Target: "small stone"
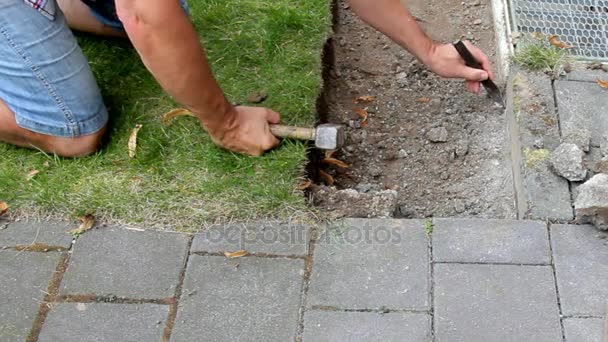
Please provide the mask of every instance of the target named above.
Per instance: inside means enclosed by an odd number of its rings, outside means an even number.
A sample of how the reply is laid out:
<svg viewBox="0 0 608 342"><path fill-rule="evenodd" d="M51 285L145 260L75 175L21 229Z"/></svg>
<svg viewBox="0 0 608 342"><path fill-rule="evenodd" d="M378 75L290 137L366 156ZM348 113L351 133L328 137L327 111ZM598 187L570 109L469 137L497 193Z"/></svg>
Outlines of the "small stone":
<svg viewBox="0 0 608 342"><path fill-rule="evenodd" d="M402 149L401 148L398 152L398 156L400 159L404 159L404 158L408 157L408 152L406 150Z"/></svg>
<svg viewBox="0 0 608 342"><path fill-rule="evenodd" d="M247 102L256 104L264 102L267 98L268 97L268 93L264 91L256 91L249 94L249 96L247 98Z"/></svg>
<svg viewBox="0 0 608 342"><path fill-rule="evenodd" d="M608 230L608 174L598 174L582 185L578 189L579 193L575 203L576 218L582 223L588 223L592 224L597 228L601 230Z"/></svg>
<svg viewBox="0 0 608 342"><path fill-rule="evenodd" d="M482 24L482 20L481 19L477 19L473 21L473 24L476 25L480 25Z"/></svg>
<svg viewBox="0 0 608 342"><path fill-rule="evenodd" d="M405 88L407 86L408 82L408 77L407 73L403 72L401 72L396 75L396 79L397 83L401 88Z"/></svg>
<svg viewBox="0 0 608 342"><path fill-rule="evenodd" d="M608 174L608 157L605 157L599 161L596 165L595 170L596 172L601 173Z"/></svg>
<svg viewBox="0 0 608 342"><path fill-rule="evenodd" d="M448 132L446 128L444 127L435 127L437 128L433 128L428 132L427 137L431 142L438 143L443 142L447 142L448 138Z"/></svg>
<svg viewBox="0 0 608 342"><path fill-rule="evenodd" d="M454 205L454 208L456 212L460 214L466 211L466 206L464 202L460 200L457 200Z"/></svg>
<svg viewBox="0 0 608 342"><path fill-rule="evenodd" d="M357 185L356 190L360 192L361 193L368 193L372 191L377 189L377 186L373 184L366 183L362 183Z"/></svg>
<svg viewBox="0 0 608 342"><path fill-rule="evenodd" d="M380 167L376 166L373 166L368 169L369 176L370 175L373 177L378 177L382 175L382 170Z"/></svg>
<svg viewBox="0 0 608 342"><path fill-rule="evenodd" d="M556 150L552 152L550 157L551 163L556 174L569 180L570 181L576 182L585 180L587 174L587 170L584 164L584 153L577 145L570 143L562 143Z"/></svg>
<svg viewBox="0 0 608 342"><path fill-rule="evenodd" d="M601 138L600 146L600 150L603 157L608 157L608 135L606 135Z"/></svg>
<svg viewBox="0 0 608 342"><path fill-rule="evenodd" d="M563 128L566 133L563 140L567 143L571 143L576 145L585 152L589 152L590 148L591 137L591 133L588 129L579 127L575 127L574 125L566 123Z"/></svg>
<svg viewBox="0 0 608 342"><path fill-rule="evenodd" d="M469 141L465 139L464 139L457 142L455 150L455 153L457 157L462 157L466 155L468 153L469 149Z"/></svg>

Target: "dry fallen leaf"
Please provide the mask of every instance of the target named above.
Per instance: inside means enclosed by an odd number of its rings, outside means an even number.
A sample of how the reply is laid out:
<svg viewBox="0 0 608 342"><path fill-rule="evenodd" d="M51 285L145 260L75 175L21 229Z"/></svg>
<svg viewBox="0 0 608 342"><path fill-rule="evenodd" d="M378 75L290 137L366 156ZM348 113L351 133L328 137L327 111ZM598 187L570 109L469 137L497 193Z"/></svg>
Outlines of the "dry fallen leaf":
<svg viewBox="0 0 608 342"><path fill-rule="evenodd" d="M312 185L312 181L309 179L307 179L307 180L301 183L297 186L297 190L301 190L302 191L307 189Z"/></svg>
<svg viewBox="0 0 608 342"><path fill-rule="evenodd" d="M338 150L326 150L325 153L325 158L332 158L337 151Z"/></svg>
<svg viewBox="0 0 608 342"><path fill-rule="evenodd" d="M431 101L431 99L427 97L420 97L422 98L418 98L417 101L418 102L423 103L427 103Z"/></svg>
<svg viewBox="0 0 608 342"><path fill-rule="evenodd" d="M319 170L319 176L324 180L327 185L332 186L335 182L334 177L327 173L322 170Z"/></svg>
<svg viewBox="0 0 608 342"><path fill-rule="evenodd" d="M166 125L174 118L178 116L187 116L196 117L195 114L190 111L186 109L180 108L176 109L174 109L167 113L163 115L163 123Z"/></svg>
<svg viewBox="0 0 608 342"><path fill-rule="evenodd" d="M88 214L80 218L81 222L80 226L78 228L70 230L67 232L73 235L80 235L89 230L94 226L95 222L95 218L92 214Z"/></svg>
<svg viewBox="0 0 608 342"><path fill-rule="evenodd" d="M573 48L573 46L571 46L563 42L559 41L556 35L552 34L548 38L551 45L558 47L558 48L567 49Z"/></svg>
<svg viewBox="0 0 608 342"><path fill-rule="evenodd" d="M247 102L257 104L264 102L268 97L268 93L265 91L255 91L250 94L249 94L247 98Z"/></svg>
<svg viewBox="0 0 608 342"><path fill-rule="evenodd" d="M374 96L360 96L362 97L358 97L355 101L355 103L367 102L371 102L376 100L376 97Z"/></svg>
<svg viewBox="0 0 608 342"><path fill-rule="evenodd" d="M356 108L355 111L358 115L362 117L361 126L361 127L365 127L367 124L369 114L366 109Z"/></svg>
<svg viewBox="0 0 608 342"><path fill-rule="evenodd" d="M9 207L7 203L2 201L0 201L0 216L4 214L8 211Z"/></svg>
<svg viewBox="0 0 608 342"><path fill-rule="evenodd" d="M61 252L66 250L66 248L59 246L53 246L41 243L33 243L35 244L27 245L18 245L10 248L17 251L42 252Z"/></svg>
<svg viewBox="0 0 608 342"><path fill-rule="evenodd" d="M239 250L241 251L231 252L223 252L224 256L231 259L240 258L245 256L249 254L248 251L244 250Z"/></svg>
<svg viewBox="0 0 608 342"><path fill-rule="evenodd" d="M41 171L38 170L33 170L29 172L26 177L26 180L30 181L31 180Z"/></svg>
<svg viewBox="0 0 608 342"><path fill-rule="evenodd" d="M137 137L139 130L143 127L141 124L137 124L133 130L132 131L128 141L128 150L129 158L134 158L136 154L137 144Z"/></svg>
<svg viewBox="0 0 608 342"><path fill-rule="evenodd" d="M326 158L322 160L321 159L321 163L327 164L334 165L341 168L348 168L349 166L348 164L344 163L344 162L334 158Z"/></svg>
<svg viewBox="0 0 608 342"><path fill-rule="evenodd" d="M608 88L608 81L600 80L602 79L597 79L596 81L599 86L603 88Z"/></svg>
<svg viewBox="0 0 608 342"><path fill-rule="evenodd" d="M50 163L48 160L44 162L43 165L43 166L48 168L49 166L50 168Z"/></svg>

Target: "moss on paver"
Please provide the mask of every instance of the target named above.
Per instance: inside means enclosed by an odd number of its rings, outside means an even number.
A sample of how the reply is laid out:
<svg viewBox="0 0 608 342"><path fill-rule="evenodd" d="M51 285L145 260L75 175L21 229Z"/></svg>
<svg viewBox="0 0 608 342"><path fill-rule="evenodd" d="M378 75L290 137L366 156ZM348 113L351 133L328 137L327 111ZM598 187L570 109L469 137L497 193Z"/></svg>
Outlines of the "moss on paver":
<svg viewBox="0 0 608 342"><path fill-rule="evenodd" d="M0 199L9 203L13 210L24 216L54 216L71 218L87 213L125 223L149 226L168 226L178 228L197 228L206 222L242 219L296 216L308 210L304 199L295 189L306 160L306 146L302 143L286 141L277 149L260 158L245 157L222 150L213 145L194 118L177 118L170 127L162 124L162 114L177 106L158 86L139 60L137 54L127 41L102 40L96 37L82 36L78 38L93 68L111 115L110 140L99 153L84 159L64 159L0 143ZM329 2L324 0L287 1L222 0L218 1L191 1L191 17L199 32L218 80L232 101L243 103L250 92L264 90L270 95L264 105L279 111L287 124L313 124L315 120L315 104L321 85L321 57L323 44L331 31ZM133 159L128 159L127 144L129 134L136 124L144 124L139 134L137 156ZM40 172L29 180L28 174L35 169Z"/></svg>

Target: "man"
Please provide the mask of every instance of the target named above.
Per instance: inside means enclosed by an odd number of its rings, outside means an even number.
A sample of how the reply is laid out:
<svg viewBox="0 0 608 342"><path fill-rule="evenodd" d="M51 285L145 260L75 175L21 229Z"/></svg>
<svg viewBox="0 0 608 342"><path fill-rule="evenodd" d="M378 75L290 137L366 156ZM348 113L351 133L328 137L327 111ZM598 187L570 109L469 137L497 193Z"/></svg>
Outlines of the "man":
<svg viewBox="0 0 608 342"><path fill-rule="evenodd" d="M96 151L107 126L108 114L90 69L69 28L107 36L128 36L145 65L166 92L195 113L215 143L227 149L246 154L259 155L277 145L278 141L270 132L269 125L280 122L279 114L269 109L257 107L233 106L225 96L211 73L204 50L185 10L185 4L177 0L0 0L0 140L23 147L36 148L65 157L85 156ZM405 48L434 72L443 77L466 79L467 88L476 93L480 88L480 81L493 77L488 59L480 50L468 43L469 48L483 66L484 70L469 69L451 44L440 45L428 38L399 0L350 0L350 6L361 18Z"/></svg>

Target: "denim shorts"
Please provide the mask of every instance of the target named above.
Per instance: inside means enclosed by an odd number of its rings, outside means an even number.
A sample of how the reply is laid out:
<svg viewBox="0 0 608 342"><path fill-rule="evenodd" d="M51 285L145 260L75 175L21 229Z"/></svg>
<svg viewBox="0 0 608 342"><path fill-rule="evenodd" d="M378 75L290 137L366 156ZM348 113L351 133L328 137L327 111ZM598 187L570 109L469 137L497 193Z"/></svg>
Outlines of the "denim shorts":
<svg viewBox="0 0 608 342"><path fill-rule="evenodd" d="M5 102L15 115L16 123L21 127L34 132L59 137L76 137L92 134L102 129L108 122L108 112L105 106L98 86L87 61L66 22L63 14L57 5L57 13L54 20L49 19L23 1L13 0L0 0L0 99ZM98 13L92 9L93 15L104 24L122 30L122 24L116 19L115 10L111 17L104 13Z"/></svg>

